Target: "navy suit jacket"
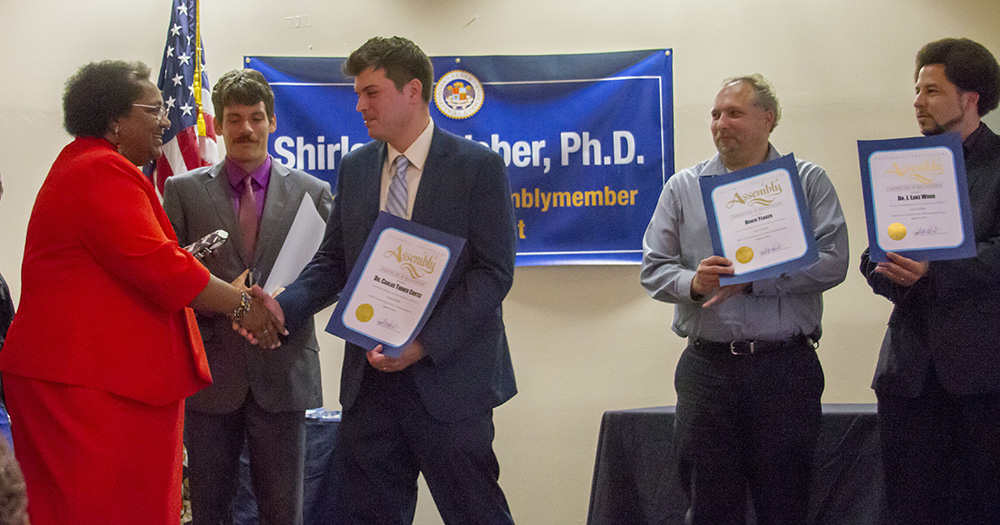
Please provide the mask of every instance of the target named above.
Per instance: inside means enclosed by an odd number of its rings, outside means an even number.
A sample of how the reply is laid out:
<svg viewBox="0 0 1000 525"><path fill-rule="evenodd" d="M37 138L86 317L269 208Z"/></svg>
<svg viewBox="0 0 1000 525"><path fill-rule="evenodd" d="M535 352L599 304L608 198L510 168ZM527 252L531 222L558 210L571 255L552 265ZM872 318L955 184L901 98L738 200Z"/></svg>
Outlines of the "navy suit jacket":
<svg viewBox="0 0 1000 525"><path fill-rule="evenodd" d="M983 124L980 136L966 149L965 159L977 252L977 257L947 261L931 261L928 273L910 288L899 286L873 271L877 263L870 261L868 249L862 255L861 270L875 292L892 300L894 307L882 345L873 386L878 394L914 397L920 394L931 362L942 386L952 394L965 395L1000 391L1000 138Z"/></svg>
<svg viewBox="0 0 1000 525"><path fill-rule="evenodd" d="M417 338L428 355L408 368L427 413L440 421L453 422L491 410L517 393L500 305L513 283L515 251L515 227L508 180L503 159L486 147L435 128L411 215L414 222L467 239L438 303ZM278 298L286 317L286 325L291 332L323 308L337 300L379 213L382 168L387 154L387 144L375 140L343 157L334 205L320 249L301 274ZM348 411L355 401L367 366L366 349L347 343L342 371L340 399L343 409Z"/></svg>

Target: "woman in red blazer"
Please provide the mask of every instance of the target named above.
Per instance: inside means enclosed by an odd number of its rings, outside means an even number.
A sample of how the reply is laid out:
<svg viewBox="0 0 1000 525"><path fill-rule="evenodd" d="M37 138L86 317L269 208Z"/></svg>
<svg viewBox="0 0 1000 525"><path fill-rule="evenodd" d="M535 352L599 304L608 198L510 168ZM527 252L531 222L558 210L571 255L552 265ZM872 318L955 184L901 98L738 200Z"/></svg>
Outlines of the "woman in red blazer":
<svg viewBox="0 0 1000 525"><path fill-rule="evenodd" d="M179 246L150 181L136 168L160 156L163 130L170 126L159 90L149 80L149 68L143 64L109 61L85 65L68 81L64 95L65 128L77 138L60 153L39 191L28 226L22 273L20 304L0 357L17 458L24 474L28 492L30 520L36 525L144 523L177 525L181 510L183 399L211 383L206 357L190 306L230 315L243 324L256 324L265 335L264 345L276 345L281 323L245 292L211 276L203 266Z"/></svg>

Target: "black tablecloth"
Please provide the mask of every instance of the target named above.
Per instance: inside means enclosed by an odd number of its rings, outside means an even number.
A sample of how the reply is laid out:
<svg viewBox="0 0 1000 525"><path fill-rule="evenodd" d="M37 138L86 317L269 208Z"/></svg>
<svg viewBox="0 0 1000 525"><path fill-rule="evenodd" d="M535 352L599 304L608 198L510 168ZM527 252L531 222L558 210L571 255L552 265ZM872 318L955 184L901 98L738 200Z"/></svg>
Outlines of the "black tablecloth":
<svg viewBox="0 0 1000 525"><path fill-rule="evenodd" d="M602 420L592 485L588 522L592 525L648 524L683 525L687 502L678 479L673 451L674 406L605 412ZM825 404L815 459L814 477L810 493L809 524L865 525L881 523L884 494L875 404Z"/></svg>

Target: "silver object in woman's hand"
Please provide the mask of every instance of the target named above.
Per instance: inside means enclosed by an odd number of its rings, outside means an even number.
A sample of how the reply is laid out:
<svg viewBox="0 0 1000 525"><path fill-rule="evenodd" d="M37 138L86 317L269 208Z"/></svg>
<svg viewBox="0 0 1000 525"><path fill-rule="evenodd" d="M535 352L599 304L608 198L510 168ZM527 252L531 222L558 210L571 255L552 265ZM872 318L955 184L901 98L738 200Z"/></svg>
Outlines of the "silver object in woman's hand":
<svg viewBox="0 0 1000 525"><path fill-rule="evenodd" d="M184 247L184 249L200 260L220 247L227 241L229 235L227 231L220 229L206 235L197 241L189 245Z"/></svg>

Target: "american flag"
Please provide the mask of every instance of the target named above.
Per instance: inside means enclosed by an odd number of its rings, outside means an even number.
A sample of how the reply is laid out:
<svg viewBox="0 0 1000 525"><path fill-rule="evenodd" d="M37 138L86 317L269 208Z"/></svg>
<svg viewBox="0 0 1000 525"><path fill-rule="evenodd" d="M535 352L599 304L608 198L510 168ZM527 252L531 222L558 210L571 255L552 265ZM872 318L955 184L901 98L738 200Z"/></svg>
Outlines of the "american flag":
<svg viewBox="0 0 1000 525"><path fill-rule="evenodd" d="M171 126L164 134L163 154L154 164L146 168L146 173L150 176L161 196L166 178L199 167L213 164L218 161L218 151L208 78L204 68L205 62L204 48L200 41L198 21L198 0L172 0L171 14L166 43L157 84L162 93ZM199 87L200 103L196 98L196 91ZM194 81L200 76L200 87ZM199 124L199 115L202 116L203 126Z"/></svg>

